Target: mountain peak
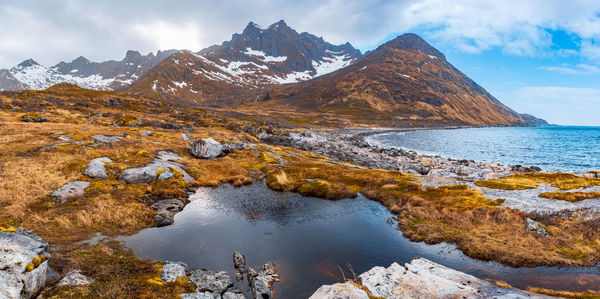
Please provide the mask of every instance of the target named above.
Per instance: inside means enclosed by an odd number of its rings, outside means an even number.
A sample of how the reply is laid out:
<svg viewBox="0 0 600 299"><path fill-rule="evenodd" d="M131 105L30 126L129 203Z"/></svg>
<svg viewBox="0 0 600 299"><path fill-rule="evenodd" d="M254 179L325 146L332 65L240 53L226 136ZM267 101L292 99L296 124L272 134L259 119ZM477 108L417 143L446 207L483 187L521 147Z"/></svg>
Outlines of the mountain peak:
<svg viewBox="0 0 600 299"><path fill-rule="evenodd" d="M424 40L418 35L413 33L405 33L386 43L381 47L389 47L402 50L415 51L420 51L426 54L437 57L445 59L445 56L440 51L436 49Z"/></svg>
<svg viewBox="0 0 600 299"><path fill-rule="evenodd" d="M129 50L127 52L124 60L126 61L130 61L141 58L142 56L139 51Z"/></svg>
<svg viewBox="0 0 600 299"><path fill-rule="evenodd" d="M90 61L86 58L82 56L79 56L79 57L73 60L72 63L89 63Z"/></svg>
<svg viewBox="0 0 600 299"><path fill-rule="evenodd" d="M18 63L18 67L25 68L27 67L41 65L35 61L31 58L24 61L19 64Z"/></svg>
<svg viewBox="0 0 600 299"><path fill-rule="evenodd" d="M282 28L287 28L285 27L289 28L289 27L284 20L281 20L269 26L269 28L274 28L276 29L281 27Z"/></svg>

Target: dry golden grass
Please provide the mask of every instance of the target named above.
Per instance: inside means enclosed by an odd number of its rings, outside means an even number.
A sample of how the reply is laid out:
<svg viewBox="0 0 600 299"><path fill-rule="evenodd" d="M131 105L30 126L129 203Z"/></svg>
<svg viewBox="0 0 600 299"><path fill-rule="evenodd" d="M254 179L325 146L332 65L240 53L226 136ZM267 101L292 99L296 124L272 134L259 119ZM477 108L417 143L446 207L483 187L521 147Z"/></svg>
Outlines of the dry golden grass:
<svg viewBox="0 0 600 299"><path fill-rule="evenodd" d="M551 184L551 186L564 190L569 190L592 186L600 186L600 179L583 177L572 174L564 173L523 173L492 180L486 180L475 182L477 186L495 189L511 190L536 189L540 183Z"/></svg>
<svg viewBox="0 0 600 299"><path fill-rule="evenodd" d="M600 197L600 192L596 191L588 192L569 192L555 191L550 192L545 192L538 195L541 197L551 199L563 200L567 201L574 202Z"/></svg>
<svg viewBox="0 0 600 299"><path fill-rule="evenodd" d="M547 295L557 297L565 298L584 299L596 299L600 298L600 292L589 291L583 292L577 292L559 291L541 288L536 288L530 287L526 289L527 291Z"/></svg>

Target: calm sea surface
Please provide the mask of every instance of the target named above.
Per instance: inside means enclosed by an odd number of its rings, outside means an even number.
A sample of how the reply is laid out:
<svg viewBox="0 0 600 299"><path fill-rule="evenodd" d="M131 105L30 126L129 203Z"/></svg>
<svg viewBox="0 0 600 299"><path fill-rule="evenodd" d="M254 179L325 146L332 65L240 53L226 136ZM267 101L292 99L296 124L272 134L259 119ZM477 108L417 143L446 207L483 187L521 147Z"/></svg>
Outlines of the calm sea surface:
<svg viewBox="0 0 600 299"><path fill-rule="evenodd" d="M511 165L538 166L545 170L554 171L578 172L594 170L600 170L600 127L562 126L553 127L532 127L528 128L518 127L476 128L445 130L428 130L382 134L369 137L368 141L373 144L389 147L402 148L424 154L439 155L446 157L479 161L493 161Z"/></svg>

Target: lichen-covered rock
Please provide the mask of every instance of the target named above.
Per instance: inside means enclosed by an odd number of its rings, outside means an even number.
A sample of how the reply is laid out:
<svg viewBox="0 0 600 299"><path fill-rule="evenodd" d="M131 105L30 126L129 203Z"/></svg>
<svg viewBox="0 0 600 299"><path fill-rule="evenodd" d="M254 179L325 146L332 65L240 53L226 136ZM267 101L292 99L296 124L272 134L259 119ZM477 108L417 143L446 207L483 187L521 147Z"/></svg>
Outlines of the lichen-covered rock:
<svg viewBox="0 0 600 299"><path fill-rule="evenodd" d="M100 179L104 180L108 178L105 165L107 163L111 163L113 162L110 158L106 157L102 157L98 158L92 159L86 168L84 172L85 175L91 178Z"/></svg>
<svg viewBox="0 0 600 299"><path fill-rule="evenodd" d="M188 145L191 155L197 158L208 159L213 159L218 157L222 155L223 151L223 146L218 142L211 138L206 138L192 142L191 141Z"/></svg>
<svg viewBox="0 0 600 299"><path fill-rule="evenodd" d="M537 237L545 237L549 235L546 230L544 226L544 225L537 221L527 218L526 221L526 227L529 233L534 236Z"/></svg>
<svg viewBox="0 0 600 299"><path fill-rule="evenodd" d="M185 165L173 161L181 158L180 156L174 153L166 151L160 151L150 164L144 167L134 168L129 168L124 170L118 178L128 183L152 183L158 178L166 180L172 178L174 175L172 168L182 174L183 179L187 182L191 182L194 180L182 167Z"/></svg>
<svg viewBox="0 0 600 299"><path fill-rule="evenodd" d="M517 298L549 298L549 297L512 288L503 288L470 275L440 265L422 258L412 260L403 267L394 262L389 268L376 267L358 276L360 283L375 297L394 298L490 298L494 297Z"/></svg>
<svg viewBox="0 0 600 299"><path fill-rule="evenodd" d="M221 298L220 294L216 294L208 291L204 292L188 293L186 293L181 294L180 297L182 299L221 299Z"/></svg>
<svg viewBox="0 0 600 299"><path fill-rule="evenodd" d="M324 285L319 288L309 299L369 299L368 294L363 290L352 284L353 283L338 283L331 285Z"/></svg>
<svg viewBox="0 0 600 299"><path fill-rule="evenodd" d="M49 254L48 251L48 244L36 235L24 229L18 228L16 229L0 230L0 298L28 298L35 297L45 285L47 276Z"/></svg>
<svg viewBox="0 0 600 299"><path fill-rule="evenodd" d="M160 277L163 281L168 282L174 282L179 277L186 277L186 273L187 265L181 262L168 262L162 267L162 272Z"/></svg>
<svg viewBox="0 0 600 299"><path fill-rule="evenodd" d="M57 201L61 204L65 202L69 199L75 197L81 197L85 194L85 190L90 184L89 182L79 181L75 181L69 183L52 193L52 199Z"/></svg>
<svg viewBox="0 0 600 299"><path fill-rule="evenodd" d="M222 295L222 299L245 299L245 297L239 289L233 288L227 291Z"/></svg>
<svg viewBox="0 0 600 299"><path fill-rule="evenodd" d="M262 267L261 271L257 273L253 270L248 272L248 280L250 284L254 298L260 298L269 299L273 298L273 294L272 287L274 282L279 281L280 277L275 265L273 262L268 262Z"/></svg>
<svg viewBox="0 0 600 299"><path fill-rule="evenodd" d="M94 280L82 274L80 270L74 270L72 271L71 271L66 275L58 282L57 286L76 286L89 284L94 282Z"/></svg>
<svg viewBox="0 0 600 299"><path fill-rule="evenodd" d="M47 120L46 118L35 114L26 114L20 117L20 119L21 121L26 122L46 122Z"/></svg>
<svg viewBox="0 0 600 299"><path fill-rule="evenodd" d="M201 269L191 270L190 280L196 284L197 288L197 292L212 292L218 294L222 293L233 285L233 281L227 273L226 271L218 271Z"/></svg>

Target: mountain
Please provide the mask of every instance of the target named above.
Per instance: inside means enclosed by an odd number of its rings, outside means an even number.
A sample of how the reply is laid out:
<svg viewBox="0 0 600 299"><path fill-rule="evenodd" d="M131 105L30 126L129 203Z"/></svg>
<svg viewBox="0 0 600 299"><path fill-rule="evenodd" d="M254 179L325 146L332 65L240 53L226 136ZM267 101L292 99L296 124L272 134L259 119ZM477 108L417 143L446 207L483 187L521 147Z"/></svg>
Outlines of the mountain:
<svg viewBox="0 0 600 299"><path fill-rule="evenodd" d="M351 65L362 58L361 52L348 43L341 45L333 45L314 35L307 33L298 33L282 20L267 27L262 27L252 22L248 24L241 34L233 34L231 40L210 47L195 53L188 51L181 51L166 59L127 90L133 93L178 99L182 97L205 103L240 94L244 90L260 89L269 85L298 82L311 79Z"/></svg>
<svg viewBox="0 0 600 299"><path fill-rule="evenodd" d="M128 86L167 57L176 52L176 49L167 51L158 51L156 55L152 53L144 56L135 51L128 51L124 59L120 61L111 60L98 63L90 61L84 57L80 57L70 62L61 62L52 67L46 67L31 59L26 60L9 70L0 70L0 90L44 89L56 84L65 82L75 84L83 88L103 90L115 90Z"/></svg>
<svg viewBox="0 0 600 299"><path fill-rule="evenodd" d="M505 106L480 86L449 63L443 54L429 44L416 34L404 34L378 47L354 64L326 75L304 82L292 85L272 87L264 91L272 100L268 103L264 102L256 105L280 106L285 105L301 111L330 113L351 115L361 118L386 118L405 123L438 123L464 125L530 125L546 123L529 115L522 115ZM251 103L254 96L249 96L246 101Z"/></svg>

